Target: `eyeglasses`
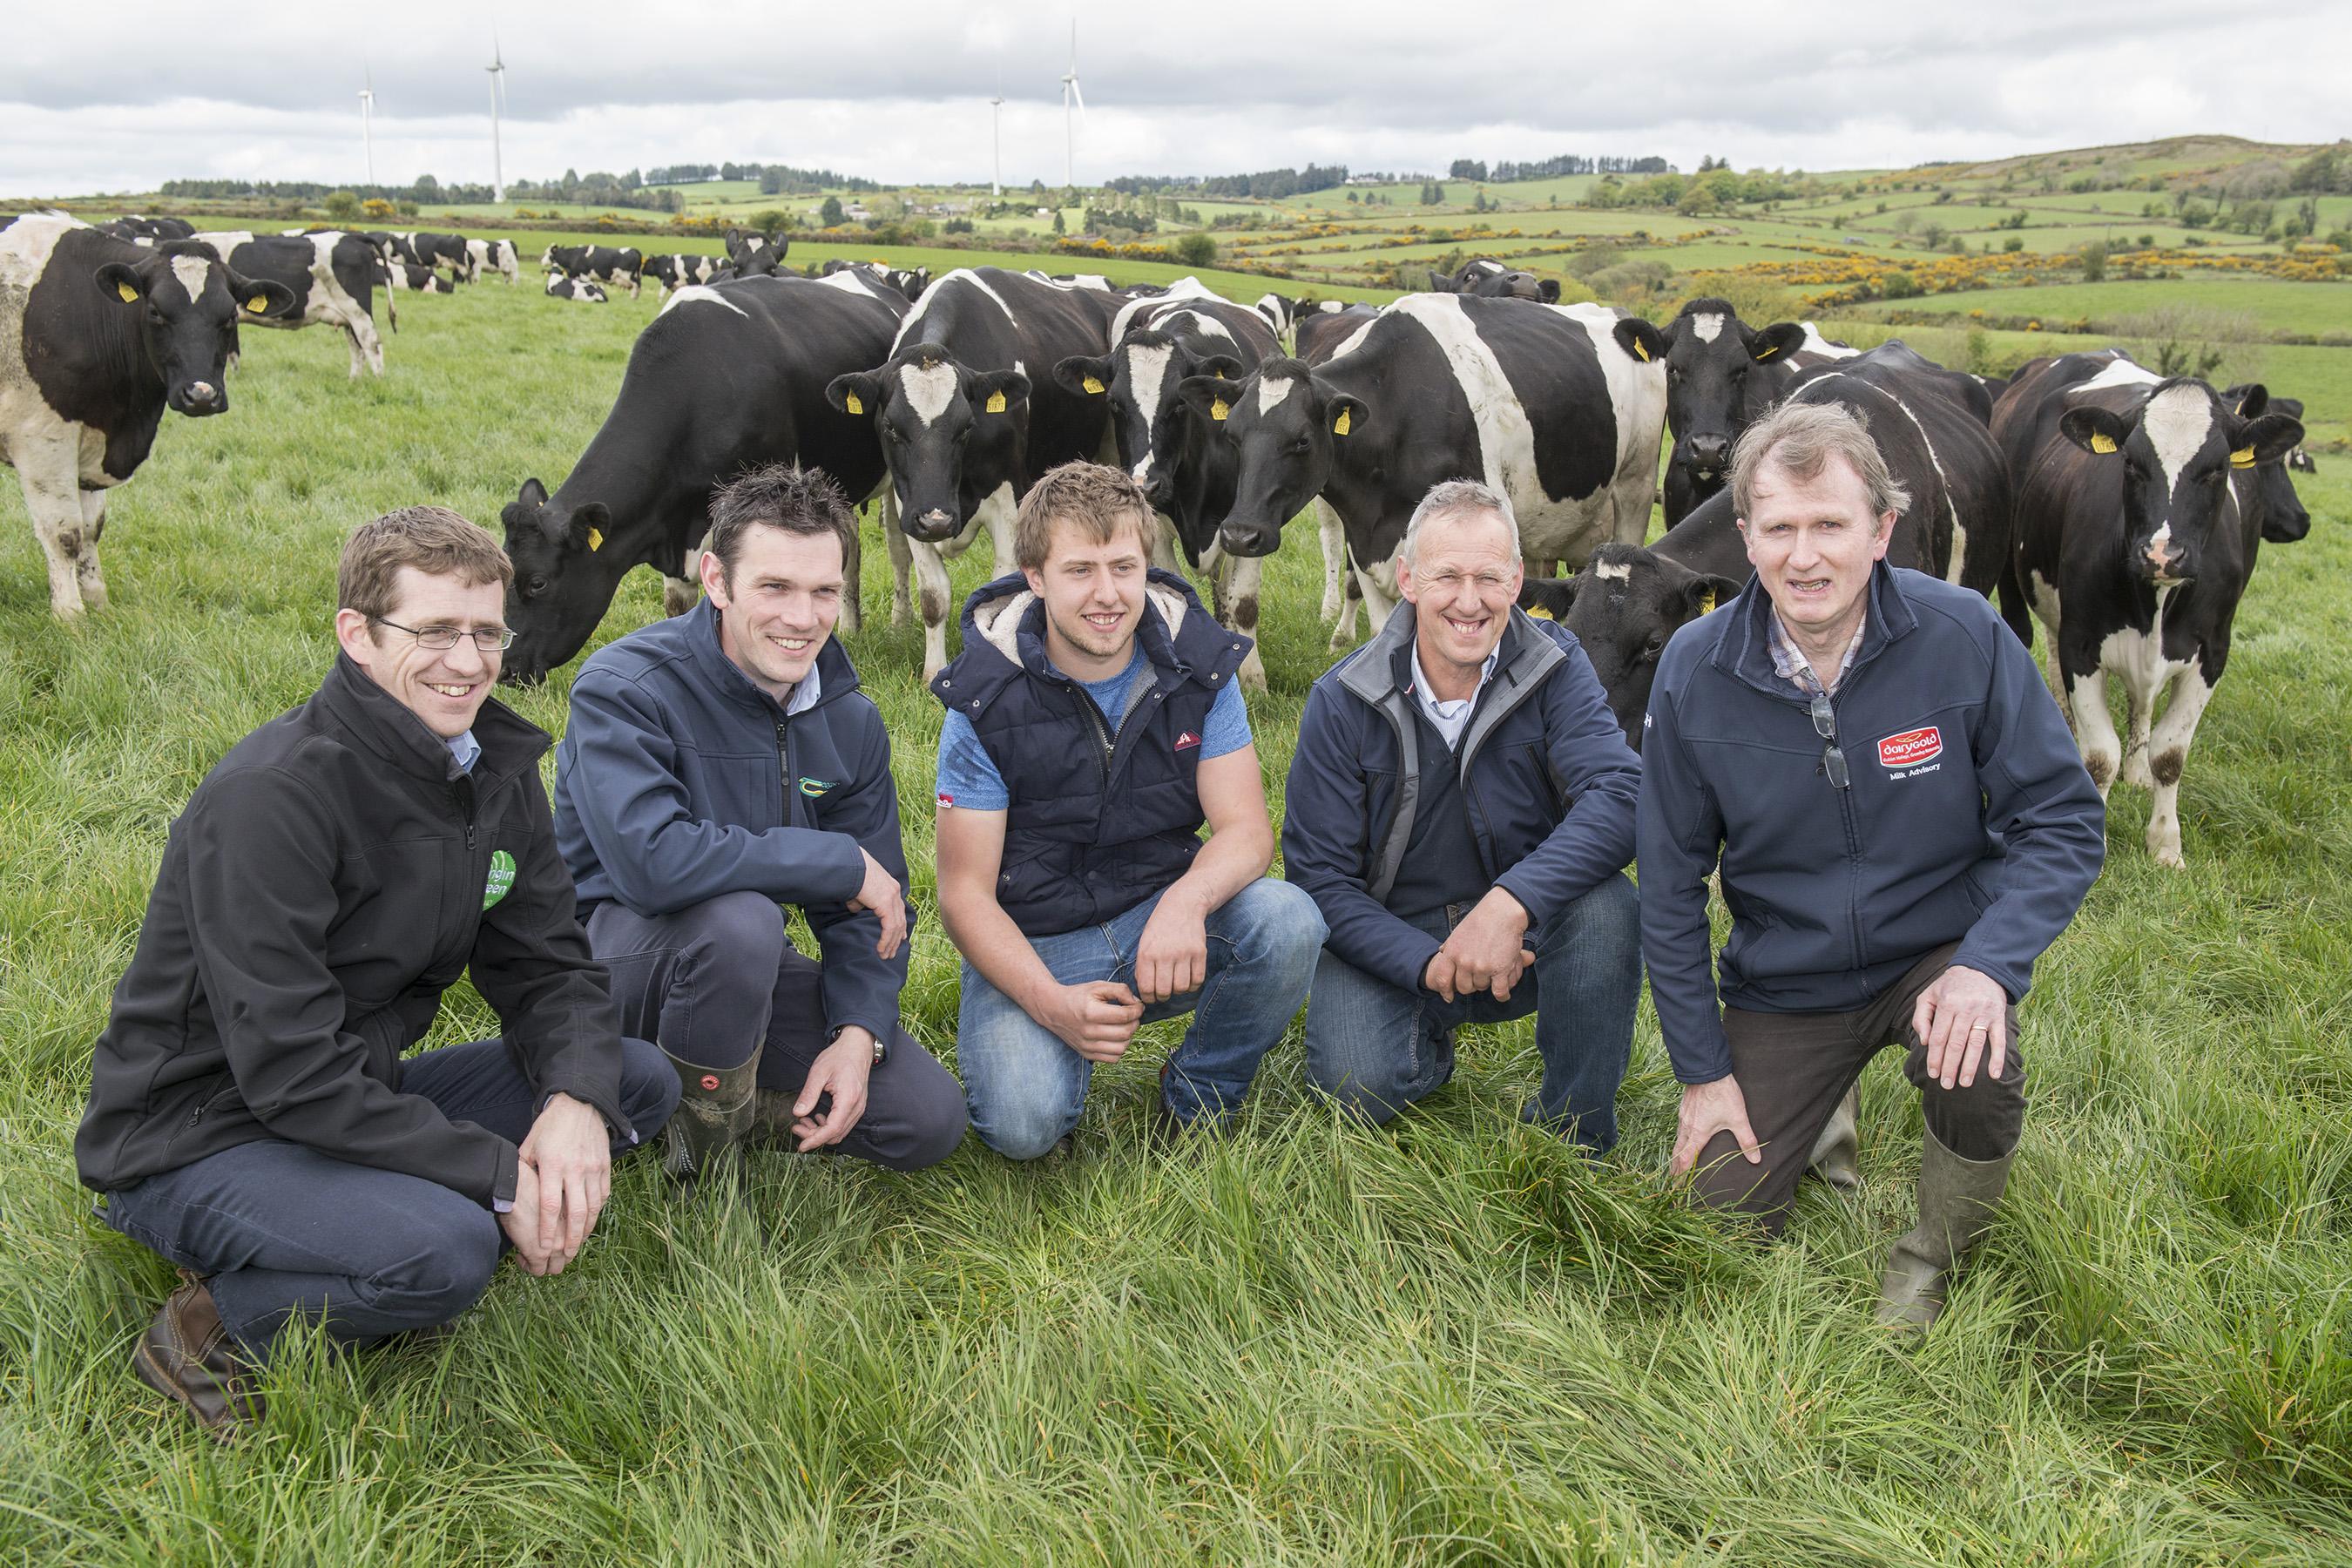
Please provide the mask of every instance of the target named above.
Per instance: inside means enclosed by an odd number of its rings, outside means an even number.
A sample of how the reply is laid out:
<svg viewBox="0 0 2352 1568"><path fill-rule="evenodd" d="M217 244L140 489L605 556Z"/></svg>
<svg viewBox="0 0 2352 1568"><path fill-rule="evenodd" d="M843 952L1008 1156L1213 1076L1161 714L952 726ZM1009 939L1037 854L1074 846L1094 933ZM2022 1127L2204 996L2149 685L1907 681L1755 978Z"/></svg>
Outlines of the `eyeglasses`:
<svg viewBox="0 0 2352 1568"><path fill-rule="evenodd" d="M455 648L461 636L470 637L476 648L484 655L505 651L516 640L517 633L509 627L478 627L468 632L456 626L438 626L419 629L391 622L382 616L371 616L370 620L410 635L420 647L433 651L446 651Z"/></svg>
<svg viewBox="0 0 2352 1568"><path fill-rule="evenodd" d="M1811 699L1810 714L1817 733L1825 742L1823 765L1832 787L1842 789L1850 788L1850 775L1846 761L1836 742L1836 720L1828 693L1817 690Z"/></svg>

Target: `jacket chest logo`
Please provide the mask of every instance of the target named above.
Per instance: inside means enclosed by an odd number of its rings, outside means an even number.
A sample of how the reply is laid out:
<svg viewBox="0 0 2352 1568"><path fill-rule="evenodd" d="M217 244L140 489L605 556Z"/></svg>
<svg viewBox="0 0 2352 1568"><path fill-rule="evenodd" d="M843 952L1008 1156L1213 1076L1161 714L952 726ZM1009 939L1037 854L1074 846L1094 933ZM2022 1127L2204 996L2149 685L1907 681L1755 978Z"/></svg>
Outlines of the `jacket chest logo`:
<svg viewBox="0 0 2352 1568"><path fill-rule="evenodd" d="M513 856L501 848L491 857L482 900L482 910L487 910L498 903L510 891L517 877L517 867Z"/></svg>
<svg viewBox="0 0 2352 1568"><path fill-rule="evenodd" d="M838 781L825 781L803 776L798 781L800 793L810 798L820 798L833 788L837 787Z"/></svg>
<svg viewBox="0 0 2352 1568"><path fill-rule="evenodd" d="M1939 727L1929 726L1908 731L1882 739L1877 744L1877 754L1882 764L1891 770L1907 769L1934 760L1940 755L1942 746Z"/></svg>

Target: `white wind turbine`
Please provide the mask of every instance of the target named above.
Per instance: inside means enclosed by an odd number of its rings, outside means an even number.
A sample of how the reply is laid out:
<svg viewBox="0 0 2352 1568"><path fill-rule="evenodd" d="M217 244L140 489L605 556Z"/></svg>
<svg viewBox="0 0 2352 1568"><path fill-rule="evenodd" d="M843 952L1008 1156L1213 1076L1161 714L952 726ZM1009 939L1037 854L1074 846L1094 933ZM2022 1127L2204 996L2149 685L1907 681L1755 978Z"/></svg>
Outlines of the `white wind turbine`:
<svg viewBox="0 0 2352 1568"><path fill-rule="evenodd" d="M503 90L503 78L504 68L495 24L493 28L494 61L485 68L490 77L493 144L493 194L495 202L504 202L500 142L500 107Z"/></svg>
<svg viewBox="0 0 2352 1568"><path fill-rule="evenodd" d="M992 197L1002 198L1001 152L1001 109L1003 102L1000 83L997 93L989 100L992 110Z"/></svg>
<svg viewBox="0 0 2352 1568"><path fill-rule="evenodd" d="M1083 113L1085 109L1077 74L1076 52L1076 21L1074 16L1071 25L1071 51L1069 70L1061 78L1066 121L1066 187L1075 189L1075 133L1072 106L1074 102L1077 112Z"/></svg>
<svg viewBox="0 0 2352 1568"><path fill-rule="evenodd" d="M373 94L372 89L372 70L363 77L364 85L358 95L362 111L363 145L365 152L368 184L373 188L375 184L375 174L373 161L372 129L372 110Z"/></svg>

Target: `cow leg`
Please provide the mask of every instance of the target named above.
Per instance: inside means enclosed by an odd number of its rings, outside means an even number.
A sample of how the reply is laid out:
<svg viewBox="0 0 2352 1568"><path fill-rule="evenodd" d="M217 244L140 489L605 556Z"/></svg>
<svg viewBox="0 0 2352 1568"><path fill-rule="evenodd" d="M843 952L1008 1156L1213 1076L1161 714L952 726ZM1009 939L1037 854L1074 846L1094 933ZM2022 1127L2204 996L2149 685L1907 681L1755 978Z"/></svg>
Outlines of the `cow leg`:
<svg viewBox="0 0 2352 1568"><path fill-rule="evenodd" d="M1150 548L1151 564L1181 576L1184 569L1174 523L1164 514L1155 512L1153 531ZM1203 566L1210 564L1204 558Z"/></svg>
<svg viewBox="0 0 2352 1568"><path fill-rule="evenodd" d="M1369 629L1374 637L1384 627L1398 601L1394 592L1393 562L1382 563L1387 574L1386 584L1381 580L1382 567L1366 568L1359 563L1355 574L1369 619Z"/></svg>
<svg viewBox="0 0 2352 1568"><path fill-rule="evenodd" d="M909 538L908 543L924 629L924 659L922 680L927 686L940 672L946 663L944 623L950 604L950 581L938 545Z"/></svg>
<svg viewBox="0 0 2352 1568"><path fill-rule="evenodd" d="M1318 614L1322 620L1336 620L1347 608L1344 580L1347 576L1347 555L1344 531L1335 513L1319 498L1312 503L1316 513L1324 568L1324 592Z"/></svg>
<svg viewBox="0 0 2352 1568"><path fill-rule="evenodd" d="M365 363L372 374L380 376L383 374L383 353L381 340L375 330L372 318L363 313L352 319L350 328L354 345L364 357ZM358 372L355 368L352 374L355 379Z"/></svg>
<svg viewBox="0 0 2352 1568"><path fill-rule="evenodd" d="M2186 869L2178 810L2179 784L2194 733L2215 687L2205 679L2200 659L2181 671L2172 681L2170 696L2148 742L2147 764L2153 779L2154 804L2146 836L2147 848L2158 864L2176 869Z"/></svg>
<svg viewBox="0 0 2352 1568"><path fill-rule="evenodd" d="M1226 607L1218 618L1228 627L1254 642L1237 673L1244 690L1263 693L1268 688L1259 648L1255 647L1265 557L1227 557L1219 563L1218 578L1226 583L1226 590L1221 596Z"/></svg>
<svg viewBox="0 0 2352 1568"><path fill-rule="evenodd" d="M2053 651L2053 660L2060 662L2060 674L2084 762L2104 803L2118 773L2122 750L2107 705L2105 671L2099 667L2095 651L2084 662L2089 668L2078 670L2073 661Z"/></svg>
<svg viewBox="0 0 2352 1568"><path fill-rule="evenodd" d="M978 509L974 521L985 528L990 537L992 553L992 578L1003 575L1013 569L1015 558L1013 533L1019 499L1009 480L989 495ZM960 549L969 544L973 530L968 525Z"/></svg>
<svg viewBox="0 0 2352 1568"><path fill-rule="evenodd" d="M1545 558L1523 557L1523 568L1525 575L1531 578L1551 577L1555 575L1554 569L1557 563L1556 560Z"/></svg>
<svg viewBox="0 0 2352 1568"><path fill-rule="evenodd" d="M53 616L68 620L78 617L86 606L80 586L84 552L93 547L86 536L83 509L78 479L78 441L69 434L52 438L18 442L12 450L27 509L47 563Z"/></svg>
<svg viewBox="0 0 2352 1568"><path fill-rule="evenodd" d="M100 563L99 546L103 531L109 490L86 489L80 492L79 502L82 520L83 552L77 564L77 582L85 607L103 609L108 600Z"/></svg>
<svg viewBox="0 0 2352 1568"><path fill-rule="evenodd" d="M860 582L862 564L862 521L854 507L850 512L851 526L845 542L844 561L844 586L836 630L844 635L856 636L862 630L862 606L860 597Z"/></svg>
<svg viewBox="0 0 2352 1568"><path fill-rule="evenodd" d="M2124 782L2138 788L2152 789L2154 785L2149 761L2150 727L2155 704L2163 681L2145 686L2137 680L2127 681L2128 724L2120 776Z"/></svg>
<svg viewBox="0 0 2352 1568"><path fill-rule="evenodd" d="M890 621L895 627L905 625L912 612L909 581L912 561L909 541L898 524L898 511L894 490L886 490L882 502L881 521L893 574Z"/></svg>
<svg viewBox="0 0 2352 1568"><path fill-rule="evenodd" d="M1345 578L1342 607L1328 645L1328 651L1339 652L1352 647L1359 638L1358 620L1361 604L1361 591L1351 570Z"/></svg>

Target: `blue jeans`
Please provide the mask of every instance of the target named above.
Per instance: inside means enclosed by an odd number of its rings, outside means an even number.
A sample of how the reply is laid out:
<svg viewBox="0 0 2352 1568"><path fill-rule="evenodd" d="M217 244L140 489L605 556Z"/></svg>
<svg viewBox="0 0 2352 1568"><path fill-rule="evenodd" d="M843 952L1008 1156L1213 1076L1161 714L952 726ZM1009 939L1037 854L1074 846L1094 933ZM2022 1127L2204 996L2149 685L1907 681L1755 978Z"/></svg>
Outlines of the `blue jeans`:
<svg viewBox="0 0 2352 1568"><path fill-rule="evenodd" d="M467 1310L485 1290L506 1242L497 1215L467 1195L420 1176L352 1164L312 1147L280 1140L262 1140L227 1149L109 1194L105 1217L114 1228L205 1278L225 1326L249 1357L264 1361L278 1333L296 1316L319 1320L337 1342L352 1345L445 1322ZM430 1100L452 1121L469 1121L519 1145L537 1116L539 1098L501 1042L493 1039L429 1051L403 1063L400 1090ZM621 1106L643 1143L651 1142L677 1102L679 1079L656 1047L624 1039Z"/></svg>
<svg viewBox="0 0 2352 1568"><path fill-rule="evenodd" d="M1446 1002L1414 980L1409 985L1360 970L1326 950L1317 969L1306 1026L1306 1070L1310 1082L1369 1121L1383 1122L1450 1080L1454 1067L1454 1030L1462 1025L1500 1023L1537 1014L1536 1040L1544 1068L1538 1097L1520 1110L1524 1119L1569 1129L1576 1141L1599 1152L1616 1142L1615 1098L1626 1071L1641 979L1638 900L1632 883L1621 873L1564 907L1531 934L1536 962L1505 1002L1484 991ZM1470 910L1458 904L1412 919L1407 922L1442 941Z"/></svg>
<svg viewBox="0 0 2352 1568"><path fill-rule="evenodd" d="M1263 1057L1277 1041L1305 998L1327 928L1310 897L1288 883L1263 877L1237 893L1206 919L1207 976L1199 990L1146 1006L1146 1023L1190 1013L1193 1019L1161 1075L1166 1110L1180 1121L1225 1115L1240 1106ZM987 1146L1016 1161L1040 1158L1076 1125L1094 1067L982 977L967 960L963 966L957 1059L972 1125ZM1135 952L1158 894L1106 922L1029 941L1055 980L1065 984L1112 980L1133 986Z"/></svg>

